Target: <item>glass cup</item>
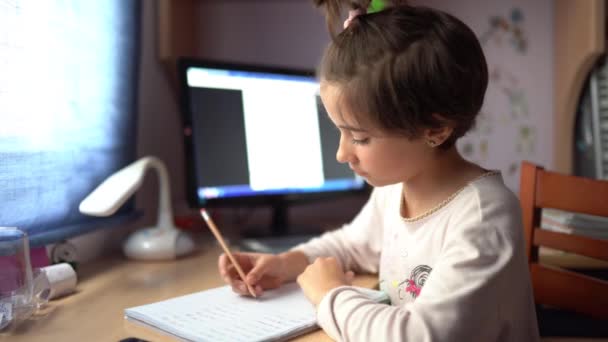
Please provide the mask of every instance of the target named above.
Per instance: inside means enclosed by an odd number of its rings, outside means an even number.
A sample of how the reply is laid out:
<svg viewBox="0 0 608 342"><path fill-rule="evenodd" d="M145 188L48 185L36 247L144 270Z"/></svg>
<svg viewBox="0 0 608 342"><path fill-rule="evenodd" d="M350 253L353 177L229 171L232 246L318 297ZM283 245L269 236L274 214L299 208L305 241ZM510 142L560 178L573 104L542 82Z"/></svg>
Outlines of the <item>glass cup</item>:
<svg viewBox="0 0 608 342"><path fill-rule="evenodd" d="M17 228L7 227L0 227L0 331L9 330L20 322L30 317L37 307L34 295L34 289L33 272L31 267L30 258L29 243L27 233Z"/></svg>

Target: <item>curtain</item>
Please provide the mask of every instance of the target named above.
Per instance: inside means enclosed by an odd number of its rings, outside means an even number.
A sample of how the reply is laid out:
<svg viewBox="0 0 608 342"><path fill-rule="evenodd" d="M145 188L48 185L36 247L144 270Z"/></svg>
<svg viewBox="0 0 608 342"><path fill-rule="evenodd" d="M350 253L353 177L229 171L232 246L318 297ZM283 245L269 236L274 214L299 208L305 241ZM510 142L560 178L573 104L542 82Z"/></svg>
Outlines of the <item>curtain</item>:
<svg viewBox="0 0 608 342"><path fill-rule="evenodd" d="M28 231L32 246L40 246L103 227L112 227L135 216L133 201L129 202L113 218L94 218L79 214L78 205L93 189L112 173L135 160L136 144L137 86L140 49L140 2L130 0L73 0L0 0L0 226L18 227Z"/></svg>

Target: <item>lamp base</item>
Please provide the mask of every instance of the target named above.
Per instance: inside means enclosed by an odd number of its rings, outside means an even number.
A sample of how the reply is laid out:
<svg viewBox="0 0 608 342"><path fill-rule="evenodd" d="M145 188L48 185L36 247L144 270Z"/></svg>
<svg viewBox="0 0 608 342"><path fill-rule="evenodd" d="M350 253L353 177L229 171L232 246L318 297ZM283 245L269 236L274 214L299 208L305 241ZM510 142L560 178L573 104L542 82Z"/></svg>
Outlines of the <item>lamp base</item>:
<svg viewBox="0 0 608 342"><path fill-rule="evenodd" d="M142 260L169 260L192 253L195 248L195 244L191 236L184 232L180 231L174 227L161 227L155 226L136 231L131 234L123 245L123 250L126 256L131 259Z"/></svg>

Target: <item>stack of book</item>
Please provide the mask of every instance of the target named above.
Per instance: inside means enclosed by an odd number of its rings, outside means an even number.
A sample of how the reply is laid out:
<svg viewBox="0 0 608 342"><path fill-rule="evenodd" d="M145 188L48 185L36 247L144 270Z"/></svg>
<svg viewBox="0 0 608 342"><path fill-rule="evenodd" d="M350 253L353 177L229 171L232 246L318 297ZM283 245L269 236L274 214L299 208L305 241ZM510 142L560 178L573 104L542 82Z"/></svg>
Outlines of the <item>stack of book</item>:
<svg viewBox="0 0 608 342"><path fill-rule="evenodd" d="M595 238L608 239L608 217L603 217L577 213L568 212L554 209L543 209L541 224L541 228L558 232L580 235Z"/></svg>

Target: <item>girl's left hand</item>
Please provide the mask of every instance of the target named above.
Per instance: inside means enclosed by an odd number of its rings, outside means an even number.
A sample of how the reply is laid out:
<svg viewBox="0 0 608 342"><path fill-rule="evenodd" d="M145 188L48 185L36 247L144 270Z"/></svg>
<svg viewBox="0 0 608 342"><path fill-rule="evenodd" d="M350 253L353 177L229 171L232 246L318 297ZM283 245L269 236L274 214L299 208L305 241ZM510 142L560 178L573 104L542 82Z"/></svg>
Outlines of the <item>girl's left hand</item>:
<svg viewBox="0 0 608 342"><path fill-rule="evenodd" d="M298 276L297 281L307 298L316 306L320 303L321 299L331 290L340 286L350 285L355 274L351 271L344 273L338 261L334 257L323 258L319 257L311 264Z"/></svg>

